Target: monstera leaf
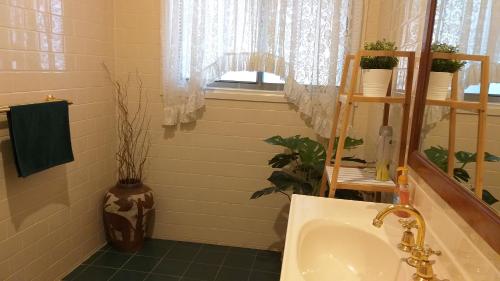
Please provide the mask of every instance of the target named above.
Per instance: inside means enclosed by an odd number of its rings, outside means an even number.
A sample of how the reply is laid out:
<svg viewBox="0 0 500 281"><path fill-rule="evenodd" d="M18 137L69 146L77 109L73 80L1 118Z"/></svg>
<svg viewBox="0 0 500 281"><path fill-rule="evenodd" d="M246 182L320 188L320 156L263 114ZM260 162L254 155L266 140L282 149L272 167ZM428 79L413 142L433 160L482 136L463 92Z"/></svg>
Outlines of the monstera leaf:
<svg viewBox="0 0 500 281"><path fill-rule="evenodd" d="M319 165L323 166L326 158L326 152L323 146L319 143L308 138L303 138L300 146L299 153L300 160L302 167L309 167L314 168Z"/></svg>
<svg viewBox="0 0 500 281"><path fill-rule="evenodd" d="M298 177L292 175L288 173L281 171L274 171L268 179L272 183L281 191L285 191L291 189L292 189L294 194L302 194L311 195L313 188L311 184Z"/></svg>
<svg viewBox="0 0 500 281"><path fill-rule="evenodd" d="M458 181L463 183L467 183L470 179L470 175L469 174L465 169L461 168L454 168L454 173L453 171L454 178Z"/></svg>
<svg viewBox="0 0 500 281"><path fill-rule="evenodd" d="M301 139L300 135L292 136L293 137L284 138L278 135L267 139L264 141L270 144L275 145L282 146L291 150L292 151L297 151L299 148L301 144Z"/></svg>
<svg viewBox="0 0 500 281"><path fill-rule="evenodd" d="M464 151L459 151L455 153L455 157L459 163L466 164L471 163L476 161L476 153L472 153Z"/></svg>
<svg viewBox="0 0 500 281"><path fill-rule="evenodd" d="M492 205L497 202L499 202L499 200L494 197L489 191L485 190L483 190L482 197L483 201L485 201L488 205Z"/></svg>
<svg viewBox="0 0 500 281"><path fill-rule="evenodd" d="M293 161L297 160L299 154L297 153L293 153L289 154L285 153L281 153L276 155L273 158L267 162L273 168L282 168L288 165Z"/></svg>
<svg viewBox="0 0 500 281"><path fill-rule="evenodd" d="M431 147L425 150L424 151L425 154L429 160L430 160L442 170L446 172L448 168L448 150L440 146L431 146Z"/></svg>
<svg viewBox="0 0 500 281"><path fill-rule="evenodd" d="M493 155L487 152L485 152L485 161L488 162L500 162L500 157Z"/></svg>

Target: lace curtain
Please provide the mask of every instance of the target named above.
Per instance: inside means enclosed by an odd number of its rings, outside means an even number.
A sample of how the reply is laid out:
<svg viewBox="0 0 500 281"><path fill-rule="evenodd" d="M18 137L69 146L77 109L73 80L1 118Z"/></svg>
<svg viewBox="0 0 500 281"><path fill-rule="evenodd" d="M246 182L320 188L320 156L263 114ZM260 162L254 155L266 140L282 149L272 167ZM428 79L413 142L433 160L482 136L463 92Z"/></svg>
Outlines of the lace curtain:
<svg viewBox="0 0 500 281"><path fill-rule="evenodd" d="M438 2L433 42L439 42L446 43L458 46L461 53L486 55L490 56L490 82L500 82L500 1L496 0L439 0ZM480 79L480 64L468 62L462 73L462 86L465 88L470 85L479 83Z"/></svg>
<svg viewBox="0 0 500 281"><path fill-rule="evenodd" d="M337 82L340 80L341 68L345 54L359 44L362 13L362 1L333 0L164 0L163 15L163 68L165 125L195 121L197 110L204 106L204 89L207 84L215 80L228 71L261 71L273 73L280 76L285 82L284 92L289 101L298 106L300 112L307 116L316 132L325 137L329 136Z"/></svg>

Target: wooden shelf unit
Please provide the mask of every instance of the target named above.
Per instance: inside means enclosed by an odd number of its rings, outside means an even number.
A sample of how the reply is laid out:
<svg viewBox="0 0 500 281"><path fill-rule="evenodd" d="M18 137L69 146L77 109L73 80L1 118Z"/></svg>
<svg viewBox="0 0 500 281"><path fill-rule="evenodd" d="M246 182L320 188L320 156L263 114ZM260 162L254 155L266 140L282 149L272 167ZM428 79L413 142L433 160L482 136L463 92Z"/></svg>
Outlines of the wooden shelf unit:
<svg viewBox="0 0 500 281"><path fill-rule="evenodd" d="M411 103L411 95L413 83L413 74L415 62L415 53L404 51L372 51L362 50L353 55L347 55L344 63L339 91L335 103L336 107L332 119L332 127L331 134L327 150L327 163L330 163L333 153L334 143L337 136L337 128L343 106L345 105L342 117L342 125L340 129L338 146L334 164L327 164L324 171L320 190L321 195L325 194L327 186L329 186L328 197L334 197L336 189L348 189L368 191L389 192L394 192L396 184L392 181L385 181L383 182L375 180L375 168L341 167L341 160L344 150L345 140L349 123L349 118L352 110L353 104L357 102L374 103L380 103L384 104L384 113L382 125L388 125L390 106L394 104L398 104L402 105L403 115L400 138L400 145L398 163L401 166L405 164L406 158L407 131L409 120L409 115ZM368 97L356 92L358 81L361 57L364 56L391 56L407 58L407 76L404 95L402 97L398 96L392 96L392 81L385 97ZM352 75L349 88L347 92L345 92L349 69L351 64L353 65Z"/></svg>
<svg viewBox="0 0 500 281"><path fill-rule="evenodd" d="M459 60L476 61L481 63L481 74L479 100L478 102L471 102L458 100L458 72L454 73L452 78L450 99L446 100L426 100L426 105L450 107L450 113L448 143L448 169L447 174L453 178L455 163L456 138L457 109L472 111L478 113L477 151L477 155L485 155L486 122L488 101L489 75L489 57L480 55L457 54L443 53L431 53L431 59L442 59ZM474 186L476 196L481 199L483 190L484 178L484 156L476 158L476 174Z"/></svg>

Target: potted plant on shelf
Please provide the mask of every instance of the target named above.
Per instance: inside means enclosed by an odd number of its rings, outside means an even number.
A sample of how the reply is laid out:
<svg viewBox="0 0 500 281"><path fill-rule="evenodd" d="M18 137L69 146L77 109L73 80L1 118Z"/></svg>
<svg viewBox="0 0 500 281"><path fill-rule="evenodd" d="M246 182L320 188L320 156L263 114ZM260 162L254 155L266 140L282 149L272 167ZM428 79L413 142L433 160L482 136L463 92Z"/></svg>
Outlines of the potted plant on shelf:
<svg viewBox="0 0 500 281"><path fill-rule="evenodd" d="M462 61L457 60L443 59L434 59L432 63L427 94L427 99L438 100L445 100L448 96L450 85L452 80L453 74L461 69L466 63ZM453 54L458 53L458 47L446 44L447 43L434 43L431 47L432 52L447 53Z"/></svg>
<svg viewBox="0 0 500 281"><path fill-rule="evenodd" d="M136 251L142 248L147 229L150 229L154 213L153 191L143 183L144 175L144 168L151 144L149 132L150 117L147 113L147 103L141 78L136 74L137 86L137 102L133 103L134 109L128 99L129 95L130 78L124 83L117 81L112 81L117 113L117 128L118 142L116 156L118 164L118 182L105 194L103 209L103 219L106 236L111 245L115 248L122 251Z"/></svg>
<svg viewBox="0 0 500 281"><path fill-rule="evenodd" d="M397 57L391 56L365 56L361 58L360 65L362 69L362 78L363 96L380 97L386 96L392 75L392 71L399 61ZM385 39L374 42L367 42L363 45L365 50L393 51L397 50L394 42L387 41Z"/></svg>

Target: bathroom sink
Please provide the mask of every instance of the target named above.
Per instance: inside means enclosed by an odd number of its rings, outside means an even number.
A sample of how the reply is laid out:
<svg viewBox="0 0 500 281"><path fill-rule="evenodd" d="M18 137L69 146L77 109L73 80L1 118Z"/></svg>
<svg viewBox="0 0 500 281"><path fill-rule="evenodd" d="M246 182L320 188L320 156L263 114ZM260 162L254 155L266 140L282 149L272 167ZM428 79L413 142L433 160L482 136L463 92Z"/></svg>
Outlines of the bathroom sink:
<svg viewBox="0 0 500 281"><path fill-rule="evenodd" d="M298 266L302 275L304 280L310 281L353 280L395 280L400 263L399 264L400 257L394 252L393 247L379 238L364 230L348 224L343 224L325 220L313 220L305 224L300 232L297 255Z"/></svg>
<svg viewBox="0 0 500 281"><path fill-rule="evenodd" d="M414 271L401 259L407 255L396 248L402 233L402 228L394 215L385 219L384 227L380 229L372 226L372 221L376 214L388 205L368 202L362 202L297 195L293 195L289 218L281 277L281 281L409 281Z"/></svg>

